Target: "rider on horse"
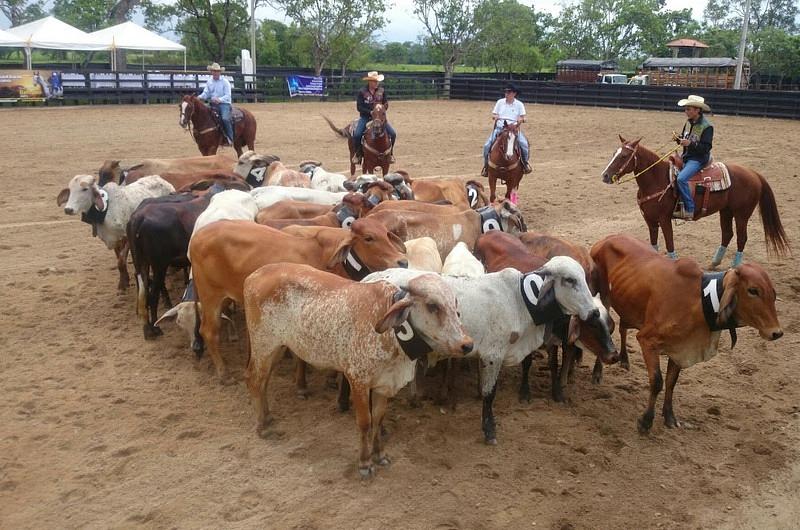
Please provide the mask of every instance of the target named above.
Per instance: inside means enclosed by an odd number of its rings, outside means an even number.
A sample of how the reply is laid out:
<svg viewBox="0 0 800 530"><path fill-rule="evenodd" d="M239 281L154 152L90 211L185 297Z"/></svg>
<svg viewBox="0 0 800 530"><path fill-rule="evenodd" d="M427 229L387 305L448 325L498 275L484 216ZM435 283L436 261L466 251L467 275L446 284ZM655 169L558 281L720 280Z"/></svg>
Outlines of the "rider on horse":
<svg viewBox="0 0 800 530"><path fill-rule="evenodd" d="M688 182L699 170L709 162L711 154L713 135L713 125L705 118L703 111L710 112L710 107L704 102L704 98L696 95L691 95L686 99L681 99L677 105L684 108L687 118L680 137L676 138L676 142L683 146L683 152L682 157L684 165L677 178L678 189L684 205L684 219L691 221L694 217L695 205L692 198Z"/></svg>
<svg viewBox="0 0 800 530"><path fill-rule="evenodd" d="M355 164L360 164L363 158L363 154L362 139L366 129L367 124L371 118L371 113L375 104L381 104L388 109L388 101L386 97L384 87L378 85L384 80L384 75L380 74L376 71L371 71L362 79L368 82L367 85L360 90L357 97L357 109L360 115L353 136L355 151L352 162ZM385 127L391 141L390 163L395 163L393 152L396 139L396 133L392 126L387 122Z"/></svg>
<svg viewBox="0 0 800 530"><path fill-rule="evenodd" d="M488 160L490 149L498 134L503 128L504 122L520 125L526 121L526 111L523 103L516 99L518 92L517 87L512 83L508 83L505 88L505 97L497 101L492 112L492 117L494 121L494 126L493 130L484 146L483 153L484 164L481 175L485 177L488 173ZM529 163L529 146L528 141L520 127L518 133L519 144L521 149L521 156L525 174L531 173L532 169Z"/></svg>
<svg viewBox="0 0 800 530"><path fill-rule="evenodd" d="M211 72L212 76L207 82L203 91L198 97L204 100L210 100L212 107L217 109L222 123L224 135L226 138L228 145L233 145L234 134L231 114L232 110L231 90L231 86L228 80L220 75L224 69L218 63L214 62L206 68Z"/></svg>

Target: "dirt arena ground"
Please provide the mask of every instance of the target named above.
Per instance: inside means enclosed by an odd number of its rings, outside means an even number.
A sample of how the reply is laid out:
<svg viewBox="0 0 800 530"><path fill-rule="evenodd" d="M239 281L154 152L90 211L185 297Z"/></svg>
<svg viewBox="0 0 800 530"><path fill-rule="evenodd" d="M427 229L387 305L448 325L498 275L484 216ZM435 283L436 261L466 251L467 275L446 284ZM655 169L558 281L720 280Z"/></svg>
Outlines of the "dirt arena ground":
<svg viewBox="0 0 800 530"><path fill-rule="evenodd" d="M797 384L800 319L800 273L796 259L768 260L758 214L752 219L746 259L764 264L776 285L784 339L766 344L753 329L741 329L735 350L725 336L718 357L682 373L676 393L676 412L684 427L667 431L658 415L651 436L639 436L634 425L648 398L646 373L634 337L631 372L610 366L601 385L590 384L591 358L585 358L563 406L550 401L546 363L538 359L534 372L534 400L529 404L517 403L518 369L504 369L496 403L499 446L483 445L473 374L461 376L457 411L444 410L429 401L416 410L408 406L403 392L392 403L387 421L392 466L363 484L355 472L357 437L353 415L335 412L335 397L318 372L310 375L312 394L306 402L294 397L290 360L283 360L272 384L276 420L272 440L256 437L254 416L243 384L223 387L215 382L208 357L196 361L180 331L170 326L159 341L144 342L134 308L134 290L117 295L113 254L77 219L65 217L54 199L73 174L95 172L103 160L196 155L193 142L178 126L178 107L153 105L0 110L6 132L0 154L0 300L0 528L559 528L796 528L800 526L800 395ZM635 203L635 185L606 186L598 175L618 145L617 134L643 138L644 145L659 147L684 121L680 113L530 105L528 109L535 173L523 180L521 203L530 229L553 232L590 245L606 234L625 231L646 239L646 228ZM397 164L413 175L478 175L481 146L489 129L490 102L394 102L391 119L399 133ZM773 186L790 240L800 245L798 122L716 116L715 157L758 168ZM346 147L318 117L322 111L342 125L354 116L353 104L248 104L258 119L257 151L277 154L290 163L316 157L332 170L346 167ZM679 253L707 264L719 241L717 218L679 226L675 231ZM247 358L239 343L227 343L224 354L239 380Z"/></svg>

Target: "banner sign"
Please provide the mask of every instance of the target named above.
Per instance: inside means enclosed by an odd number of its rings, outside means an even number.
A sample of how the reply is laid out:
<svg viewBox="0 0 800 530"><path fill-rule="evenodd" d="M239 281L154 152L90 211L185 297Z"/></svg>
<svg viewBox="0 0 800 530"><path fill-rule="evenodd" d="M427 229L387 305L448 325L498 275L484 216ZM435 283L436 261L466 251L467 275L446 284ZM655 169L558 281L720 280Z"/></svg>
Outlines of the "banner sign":
<svg viewBox="0 0 800 530"><path fill-rule="evenodd" d="M0 101L41 100L57 97L63 97L62 72L39 70L0 70Z"/></svg>
<svg viewBox="0 0 800 530"><path fill-rule="evenodd" d="M301 96L315 96L320 97L324 96L325 86L324 77L320 76L313 76L291 75L286 77L290 97Z"/></svg>

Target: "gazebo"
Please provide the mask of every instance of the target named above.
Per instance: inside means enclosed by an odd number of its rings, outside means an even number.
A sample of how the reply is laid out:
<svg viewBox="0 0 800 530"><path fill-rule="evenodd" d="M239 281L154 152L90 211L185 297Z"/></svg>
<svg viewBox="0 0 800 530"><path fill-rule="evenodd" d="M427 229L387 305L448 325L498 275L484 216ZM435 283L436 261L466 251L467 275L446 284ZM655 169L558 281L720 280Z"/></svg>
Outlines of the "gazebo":
<svg viewBox="0 0 800 530"><path fill-rule="evenodd" d="M117 70L115 50L120 49L147 51L179 51L184 53L184 70L186 70L186 50L185 46L167 39L132 22L128 21L111 27L96 31L88 35L94 43L104 46L112 51L112 70Z"/></svg>
<svg viewBox="0 0 800 530"><path fill-rule="evenodd" d="M11 28L7 32L22 40L26 55L26 66L28 70L32 68L31 50L34 48L64 50L91 51L104 51L110 48L97 43L90 38L88 34L51 16L49 16L35 21Z"/></svg>

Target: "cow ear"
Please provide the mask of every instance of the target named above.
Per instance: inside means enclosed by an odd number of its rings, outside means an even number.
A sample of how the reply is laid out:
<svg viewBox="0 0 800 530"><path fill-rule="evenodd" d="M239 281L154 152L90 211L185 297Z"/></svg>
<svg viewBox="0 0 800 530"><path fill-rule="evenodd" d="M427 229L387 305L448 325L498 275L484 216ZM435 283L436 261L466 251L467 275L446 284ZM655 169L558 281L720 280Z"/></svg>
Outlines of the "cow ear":
<svg viewBox="0 0 800 530"><path fill-rule="evenodd" d="M352 244L352 236L341 239L331 256L327 265L327 268L332 268L341 263L344 262Z"/></svg>
<svg viewBox="0 0 800 530"><path fill-rule="evenodd" d="M345 180L343 183L343 187L348 191L352 192L356 191L356 186L354 182L355 181Z"/></svg>
<svg viewBox="0 0 800 530"><path fill-rule="evenodd" d="M376 324L374 329L378 333L383 333L389 329L394 328L399 326L408 319L409 314L412 303L411 297L407 295L406 296L392 305L385 314Z"/></svg>
<svg viewBox="0 0 800 530"><path fill-rule="evenodd" d="M720 304L720 308L717 321L718 325L723 325L728 322L736 309L737 301L737 291L739 283L739 275L737 269L730 269L723 279L724 290Z"/></svg>
<svg viewBox="0 0 800 530"><path fill-rule="evenodd" d="M120 160L115 160L111 162L111 167L114 168L119 168L120 162Z"/></svg>
<svg viewBox="0 0 800 530"><path fill-rule="evenodd" d="M407 249L402 239L398 236L392 232L387 232L389 240L395 247L398 251L404 254L407 254Z"/></svg>
<svg viewBox="0 0 800 530"><path fill-rule="evenodd" d="M540 289L538 297L540 307L543 307L547 305L555 295L553 287L554 284L551 273L544 267L540 268L533 272L538 275L543 279L543 283Z"/></svg>
<svg viewBox="0 0 800 530"><path fill-rule="evenodd" d="M575 343L578 339L580 335L580 320L575 314L570 317L567 336L567 343L571 345Z"/></svg>
<svg viewBox="0 0 800 530"><path fill-rule="evenodd" d="M100 188L95 184L92 185L93 202L96 209L102 211L104 208L103 200L100 192Z"/></svg>
<svg viewBox="0 0 800 530"><path fill-rule="evenodd" d="M57 206L61 207L62 206L68 201L70 193L69 189L66 188L61 190L57 197Z"/></svg>
<svg viewBox="0 0 800 530"><path fill-rule="evenodd" d="M172 320L176 320L178 315L179 311L180 304L172 307L159 318L153 325L158 326L163 322L171 321Z"/></svg>

